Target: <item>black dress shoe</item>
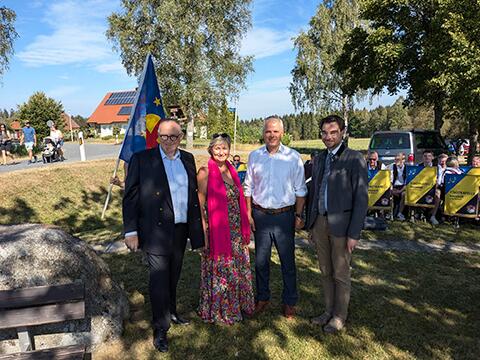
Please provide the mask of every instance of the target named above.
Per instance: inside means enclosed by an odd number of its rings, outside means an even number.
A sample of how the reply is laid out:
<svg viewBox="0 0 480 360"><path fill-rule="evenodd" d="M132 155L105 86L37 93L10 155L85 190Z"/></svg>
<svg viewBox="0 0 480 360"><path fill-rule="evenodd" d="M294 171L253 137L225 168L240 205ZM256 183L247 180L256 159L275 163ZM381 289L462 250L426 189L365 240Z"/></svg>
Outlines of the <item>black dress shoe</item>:
<svg viewBox="0 0 480 360"><path fill-rule="evenodd" d="M171 320L174 324L181 325L189 325L190 323L190 321L185 319L181 317L176 313L172 313L171 316Z"/></svg>
<svg viewBox="0 0 480 360"><path fill-rule="evenodd" d="M165 330L159 329L155 329L154 332L154 337L153 344L156 350L160 352L168 352L168 348L167 331Z"/></svg>

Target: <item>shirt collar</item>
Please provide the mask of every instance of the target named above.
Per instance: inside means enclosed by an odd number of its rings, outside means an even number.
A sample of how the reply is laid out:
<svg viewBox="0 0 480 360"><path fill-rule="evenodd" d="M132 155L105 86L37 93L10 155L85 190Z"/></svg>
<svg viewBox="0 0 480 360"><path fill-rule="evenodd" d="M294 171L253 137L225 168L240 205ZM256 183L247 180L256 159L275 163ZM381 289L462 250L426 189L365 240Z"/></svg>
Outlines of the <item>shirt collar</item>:
<svg viewBox="0 0 480 360"><path fill-rule="evenodd" d="M277 153L284 153L285 151L285 147L281 142L278 150ZM263 148L263 152L269 154L266 144L265 146L264 144Z"/></svg>
<svg viewBox="0 0 480 360"><path fill-rule="evenodd" d="M336 155L336 154L339 150L343 143L344 142L340 142L340 143L337 147L330 151L329 149L328 151L329 155L331 153L332 155Z"/></svg>
<svg viewBox="0 0 480 360"><path fill-rule="evenodd" d="M180 152L177 148L176 154L175 152L173 159L168 158L168 157L165 153L160 145L159 144L159 148L162 159L176 160L180 158Z"/></svg>

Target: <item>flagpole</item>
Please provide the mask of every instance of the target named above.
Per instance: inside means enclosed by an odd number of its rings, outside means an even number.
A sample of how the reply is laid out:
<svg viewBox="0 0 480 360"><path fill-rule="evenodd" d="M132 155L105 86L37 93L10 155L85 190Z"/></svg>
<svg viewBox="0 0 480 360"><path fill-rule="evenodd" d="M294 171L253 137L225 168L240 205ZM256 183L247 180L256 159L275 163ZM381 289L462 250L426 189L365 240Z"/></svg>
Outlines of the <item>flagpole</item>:
<svg viewBox="0 0 480 360"><path fill-rule="evenodd" d="M234 138L233 153L234 157L236 154L236 141L237 123L237 100L235 103L234 121Z"/></svg>
<svg viewBox="0 0 480 360"><path fill-rule="evenodd" d="M133 122L134 115L139 99L141 91L142 86L144 82L145 77L148 63L151 54L149 53L146 58L144 64L143 71L139 82L139 86L137 88L137 92L135 96L135 100L130 115L125 136L127 135ZM102 211L101 220L103 220L108 206L111 195L113 185L114 184L110 183L108 192L106 200ZM125 142L125 137L121 146L113 173L113 177L115 177L117 173L120 161L120 155L122 152Z"/></svg>

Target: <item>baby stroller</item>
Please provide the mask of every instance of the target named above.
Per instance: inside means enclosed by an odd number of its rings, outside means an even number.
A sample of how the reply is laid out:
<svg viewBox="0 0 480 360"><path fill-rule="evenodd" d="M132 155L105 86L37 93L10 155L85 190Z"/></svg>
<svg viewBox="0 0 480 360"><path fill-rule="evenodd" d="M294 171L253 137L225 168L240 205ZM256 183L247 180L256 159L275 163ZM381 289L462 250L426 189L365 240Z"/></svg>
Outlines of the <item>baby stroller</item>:
<svg viewBox="0 0 480 360"><path fill-rule="evenodd" d="M48 137L45 137L43 141L43 146L42 157L43 163L50 163L55 162L60 160L60 157L58 151L58 145L52 138Z"/></svg>

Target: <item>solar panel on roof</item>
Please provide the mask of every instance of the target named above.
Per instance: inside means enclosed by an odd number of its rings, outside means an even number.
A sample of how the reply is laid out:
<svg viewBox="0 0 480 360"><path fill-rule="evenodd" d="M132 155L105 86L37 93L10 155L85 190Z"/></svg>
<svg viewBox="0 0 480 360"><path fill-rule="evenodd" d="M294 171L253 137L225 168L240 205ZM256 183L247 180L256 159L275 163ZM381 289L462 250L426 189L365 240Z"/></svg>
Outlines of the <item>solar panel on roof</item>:
<svg viewBox="0 0 480 360"><path fill-rule="evenodd" d="M133 106L122 106L117 115L130 115L132 107Z"/></svg>
<svg viewBox="0 0 480 360"><path fill-rule="evenodd" d="M135 96L136 92L134 91L125 91L127 92L122 92L112 93L105 103L105 105L115 105L128 104L132 104L134 101Z"/></svg>

